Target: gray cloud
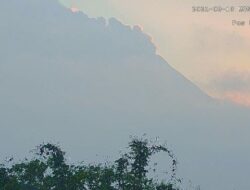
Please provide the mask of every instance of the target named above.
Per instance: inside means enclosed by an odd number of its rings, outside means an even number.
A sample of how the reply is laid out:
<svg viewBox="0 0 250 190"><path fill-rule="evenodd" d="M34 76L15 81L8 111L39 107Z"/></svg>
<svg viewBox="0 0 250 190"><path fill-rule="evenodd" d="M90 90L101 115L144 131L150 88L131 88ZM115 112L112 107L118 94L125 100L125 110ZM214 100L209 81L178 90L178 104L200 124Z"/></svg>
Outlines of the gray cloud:
<svg viewBox="0 0 250 190"><path fill-rule="evenodd" d="M246 72L230 72L230 71L221 76L211 82L211 86L217 90L222 92L225 91L225 92L230 91L238 91L239 93L242 92L250 92L250 73Z"/></svg>

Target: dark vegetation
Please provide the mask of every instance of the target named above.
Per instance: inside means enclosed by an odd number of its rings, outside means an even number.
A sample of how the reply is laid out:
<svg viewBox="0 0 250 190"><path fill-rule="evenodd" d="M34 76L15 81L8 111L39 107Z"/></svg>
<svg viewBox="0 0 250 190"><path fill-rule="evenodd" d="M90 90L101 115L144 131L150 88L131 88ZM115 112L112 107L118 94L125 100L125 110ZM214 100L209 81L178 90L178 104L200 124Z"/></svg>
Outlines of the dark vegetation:
<svg viewBox="0 0 250 190"><path fill-rule="evenodd" d="M177 162L172 152L164 145L156 145L145 139L132 138L129 144L129 149L127 153L120 156L114 163L107 164L97 164L91 165L77 164L79 165L68 164L65 157L65 152L62 151L59 146L48 143L38 146L35 155L34 159L26 159L18 163L10 164L14 161L9 160L7 164L0 165L0 190L177 190L178 183L180 183L180 180L176 178L176 166ZM171 160L170 175L167 175L164 181L150 177L150 169L149 165L153 155L158 154L156 153L163 152L167 154Z"/></svg>

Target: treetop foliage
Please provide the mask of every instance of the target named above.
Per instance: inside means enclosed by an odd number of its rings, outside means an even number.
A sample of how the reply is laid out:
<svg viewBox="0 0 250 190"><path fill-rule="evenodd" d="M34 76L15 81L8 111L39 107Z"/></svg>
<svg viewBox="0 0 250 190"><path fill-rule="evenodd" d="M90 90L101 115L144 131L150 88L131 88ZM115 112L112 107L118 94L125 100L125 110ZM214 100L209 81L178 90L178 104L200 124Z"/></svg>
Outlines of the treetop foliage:
<svg viewBox="0 0 250 190"><path fill-rule="evenodd" d="M0 165L0 190L178 190L177 186L180 180L176 178L176 170L177 162L173 153L164 145L151 145L147 139L132 138L129 144L129 151L121 156L111 164L91 164L87 165L81 164L76 165L67 163L64 153L59 146L49 143L38 146L36 156L32 159L26 159L19 163L10 164L10 166ZM160 181L149 176L149 164L153 155L154 155L160 152L165 152L172 161L171 166L171 177L167 180L159 182Z"/></svg>

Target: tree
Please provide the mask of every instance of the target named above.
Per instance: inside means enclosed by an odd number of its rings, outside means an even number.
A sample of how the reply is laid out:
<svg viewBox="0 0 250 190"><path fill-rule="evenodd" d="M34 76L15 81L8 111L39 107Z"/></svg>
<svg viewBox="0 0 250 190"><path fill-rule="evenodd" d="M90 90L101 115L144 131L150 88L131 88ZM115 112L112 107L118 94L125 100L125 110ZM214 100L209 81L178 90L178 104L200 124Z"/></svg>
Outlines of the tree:
<svg viewBox="0 0 250 190"><path fill-rule="evenodd" d="M112 164L106 164L86 165L80 164L78 165L68 164L65 158L65 152L62 151L59 146L49 143L38 146L36 156L31 160L26 159L19 163L12 164L8 167L4 165L0 165L0 190L177 190L176 185L176 167L177 163L175 158L171 151L168 150L166 146L160 145L151 145L147 139L143 139L133 138L129 143L129 149L128 153L124 154ZM155 179L148 177L149 170L148 168L151 157L155 154L161 152L166 152L172 160L171 178L167 183L161 182L160 183Z"/></svg>
<svg viewBox="0 0 250 190"><path fill-rule="evenodd" d="M175 189L173 185L176 181L180 181L176 177L176 170L177 162L173 154L166 146L162 145L151 145L147 139L143 139L133 138L129 143L130 152L127 154L122 155L122 157L115 161L116 165L116 169L118 184L118 189L125 190L135 190L158 189L164 189L168 190ZM148 177L147 175L149 172L148 168L151 157L155 154L160 152L166 152L172 160L172 167L170 183L166 184L162 183L160 185L156 184L154 179Z"/></svg>

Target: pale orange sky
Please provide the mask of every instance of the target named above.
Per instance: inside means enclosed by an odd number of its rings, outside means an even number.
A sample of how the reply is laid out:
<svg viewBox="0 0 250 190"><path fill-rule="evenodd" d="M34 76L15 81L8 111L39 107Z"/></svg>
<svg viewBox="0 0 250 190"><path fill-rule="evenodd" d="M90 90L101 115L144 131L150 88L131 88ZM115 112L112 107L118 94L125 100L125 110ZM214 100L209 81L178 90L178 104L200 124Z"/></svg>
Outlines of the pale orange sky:
<svg viewBox="0 0 250 190"><path fill-rule="evenodd" d="M144 32L152 36L153 41L157 47L158 53L166 59L168 63L211 96L234 101L238 103L250 106L250 27L249 23L250 17L250 11L246 13L241 13L237 12L231 13L192 13L192 6L214 6L218 5L225 6L231 6L250 5L250 1L228 0L221 1L211 0L209 2L200 0L198 4L195 0L180 1L182 0L98 0L59 0L66 6L80 9L91 17L97 17L102 16L106 18L114 17L126 24L133 25L140 25ZM232 26L232 20L246 21L246 26Z"/></svg>

